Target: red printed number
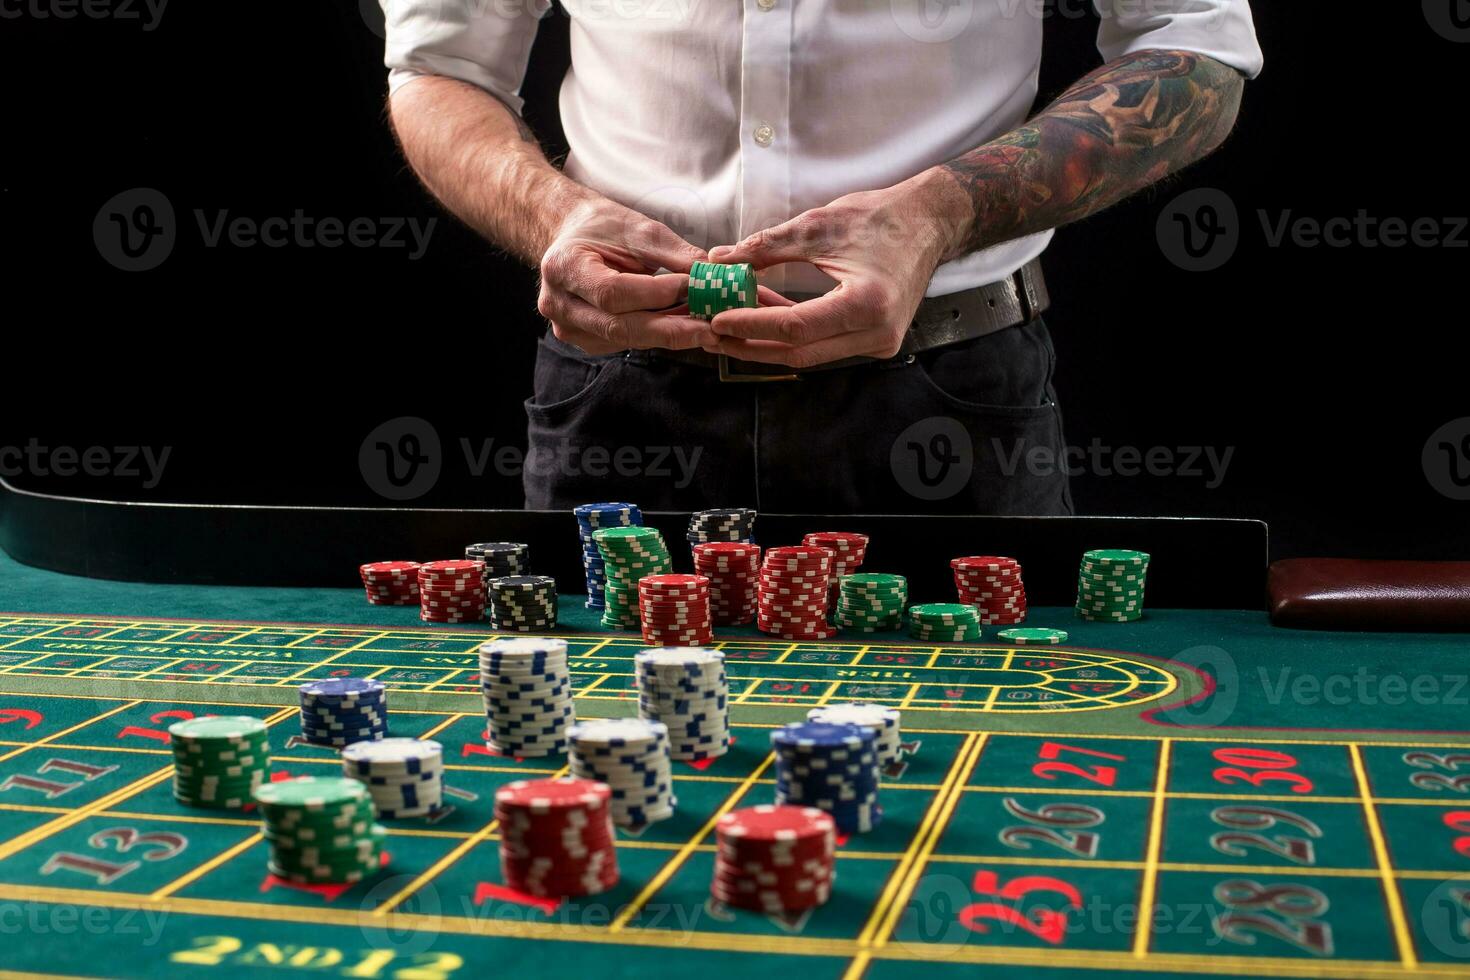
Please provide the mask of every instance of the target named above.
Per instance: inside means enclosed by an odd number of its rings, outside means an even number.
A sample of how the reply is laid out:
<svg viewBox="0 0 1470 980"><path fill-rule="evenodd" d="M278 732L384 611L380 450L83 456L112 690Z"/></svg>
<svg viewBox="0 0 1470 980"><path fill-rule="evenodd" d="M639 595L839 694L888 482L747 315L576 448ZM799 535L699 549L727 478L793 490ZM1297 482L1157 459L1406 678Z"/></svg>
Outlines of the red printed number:
<svg viewBox="0 0 1470 980"><path fill-rule="evenodd" d="M1093 766L1083 767L1060 761L1043 761L1035 764L1032 769L1033 774L1039 778L1053 780L1059 775L1074 775L1097 784L1110 787L1116 784L1117 768L1110 766ZM1124 756L1053 742L1045 742L1037 754L1043 760L1056 760L1061 753L1066 752L1117 761L1126 761Z"/></svg>
<svg viewBox="0 0 1470 980"><path fill-rule="evenodd" d="M1018 928L1050 944L1057 945L1064 940L1066 928L1066 912L1047 909L1034 909L1028 916L1013 905L999 902L978 902L961 909L958 916L960 923L973 931L985 934L990 930L989 921L995 921ZM1062 896L1068 904L1080 907L1082 903L1080 892L1072 885L1059 879L1043 876L1025 876L1016 878L1002 886L994 871L976 871L971 888L978 894L995 897L1014 904L1033 892L1049 892Z"/></svg>
<svg viewBox="0 0 1470 980"><path fill-rule="evenodd" d="M1219 748L1212 754L1215 761L1226 764L1213 770L1213 779L1223 784L1245 783L1257 788L1271 782L1285 782L1294 793L1310 793L1314 787L1312 781L1299 773L1285 771L1297 765L1295 757L1279 751L1238 747Z"/></svg>

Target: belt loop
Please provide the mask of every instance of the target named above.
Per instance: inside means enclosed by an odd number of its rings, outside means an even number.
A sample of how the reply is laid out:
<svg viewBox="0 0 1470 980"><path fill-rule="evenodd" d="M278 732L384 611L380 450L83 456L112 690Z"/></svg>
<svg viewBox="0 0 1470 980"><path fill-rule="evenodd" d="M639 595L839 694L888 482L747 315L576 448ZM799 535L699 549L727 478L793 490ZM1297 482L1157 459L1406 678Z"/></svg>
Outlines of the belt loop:
<svg viewBox="0 0 1470 980"><path fill-rule="evenodd" d="M1023 317L1025 323L1029 323L1036 319L1040 312L1040 301L1033 272L1035 262L1028 262L1016 272L1018 296Z"/></svg>

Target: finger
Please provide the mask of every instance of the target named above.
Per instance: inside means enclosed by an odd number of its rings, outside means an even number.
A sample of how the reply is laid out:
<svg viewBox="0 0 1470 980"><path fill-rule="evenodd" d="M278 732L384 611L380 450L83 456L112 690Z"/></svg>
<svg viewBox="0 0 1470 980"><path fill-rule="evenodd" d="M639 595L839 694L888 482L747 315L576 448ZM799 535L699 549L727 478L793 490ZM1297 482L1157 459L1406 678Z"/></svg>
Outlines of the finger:
<svg viewBox="0 0 1470 980"><path fill-rule="evenodd" d="M795 368L809 368L850 357L875 355L877 339L864 334L854 334L845 336L825 339L809 344L797 346L760 341L748 341L725 337L704 348L707 352L727 355L743 361L779 364Z"/></svg>
<svg viewBox="0 0 1470 980"><path fill-rule="evenodd" d="M706 260L707 254L704 250L692 245L663 224L646 218L637 226L629 237L629 246L650 269L665 268L674 272L688 273L694 262Z"/></svg>
<svg viewBox="0 0 1470 980"><path fill-rule="evenodd" d="M566 301L564 319L576 329L592 334L614 350L643 349L697 349L712 341L715 337L705 322L688 316L675 316L665 312L639 311L615 314L601 310L573 296Z"/></svg>
<svg viewBox="0 0 1470 980"><path fill-rule="evenodd" d="M773 341L796 346L815 342L828 337L857 331L867 324L867 319L851 298L851 293L840 287L816 299L784 306L733 309L719 313L711 322L714 334L736 338Z"/></svg>
<svg viewBox="0 0 1470 980"><path fill-rule="evenodd" d="M813 212L806 212L786 222L757 232L734 245L716 247L710 251L710 261L729 264L748 263L761 268L788 262L809 261L824 251L823 245L826 237L821 231L820 221L812 217Z"/></svg>
<svg viewBox="0 0 1470 980"><path fill-rule="evenodd" d="M791 306L797 302L767 287L758 285L757 290L758 303L762 306Z"/></svg>

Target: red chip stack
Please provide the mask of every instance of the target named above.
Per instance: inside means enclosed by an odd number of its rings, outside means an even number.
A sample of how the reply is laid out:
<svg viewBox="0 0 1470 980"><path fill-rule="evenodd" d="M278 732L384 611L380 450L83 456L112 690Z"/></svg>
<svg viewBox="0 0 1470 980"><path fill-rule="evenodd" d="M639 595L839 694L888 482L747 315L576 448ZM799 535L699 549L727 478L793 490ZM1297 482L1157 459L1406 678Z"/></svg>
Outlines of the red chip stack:
<svg viewBox="0 0 1470 980"><path fill-rule="evenodd" d="M830 576L829 595L829 608L835 608L840 592L840 579L844 576L856 573L863 563L869 536L860 533L828 531L808 533L803 539L803 545L825 548L833 553L833 562Z"/></svg>
<svg viewBox="0 0 1470 980"><path fill-rule="evenodd" d="M663 574L646 576L638 581L639 611L644 642L653 646L702 646L713 642L710 601L710 582L703 575Z"/></svg>
<svg viewBox="0 0 1470 980"><path fill-rule="evenodd" d="M696 573L707 578L710 584L710 606L713 624L722 626L747 625L756 617L761 549L758 545L741 542L707 542L693 545L693 556Z"/></svg>
<svg viewBox="0 0 1470 980"><path fill-rule="evenodd" d="M363 564L358 568L369 602L376 605L406 605L417 604L420 600L417 573L420 563L409 561L387 561Z"/></svg>
<svg viewBox="0 0 1470 980"><path fill-rule="evenodd" d="M710 895L726 905L773 914L802 911L820 906L829 898L834 877L835 825L831 816L816 808L781 805L763 805L732 811L717 821L717 857Z"/></svg>
<svg viewBox="0 0 1470 980"><path fill-rule="evenodd" d="M417 571L421 618L425 622L452 623L477 621L485 618L486 598L482 576L485 563L477 560L449 560L431 562L420 565Z"/></svg>
<svg viewBox="0 0 1470 980"><path fill-rule="evenodd" d="M501 833L500 856L504 884L516 890L540 897L570 897L600 894L615 886L619 878L610 805L611 789L607 784L586 779L566 778L513 781L496 791L494 813Z"/></svg>
<svg viewBox="0 0 1470 980"><path fill-rule="evenodd" d="M951 562L960 601L977 607L981 625L1013 625L1025 621L1027 605L1021 566L1015 559L1001 556L972 556L955 558Z"/></svg>
<svg viewBox="0 0 1470 980"><path fill-rule="evenodd" d="M774 547L767 550L758 582L757 625L760 630L788 640L822 640L836 636L836 630L827 623L828 593L832 563L832 552L819 546Z"/></svg>

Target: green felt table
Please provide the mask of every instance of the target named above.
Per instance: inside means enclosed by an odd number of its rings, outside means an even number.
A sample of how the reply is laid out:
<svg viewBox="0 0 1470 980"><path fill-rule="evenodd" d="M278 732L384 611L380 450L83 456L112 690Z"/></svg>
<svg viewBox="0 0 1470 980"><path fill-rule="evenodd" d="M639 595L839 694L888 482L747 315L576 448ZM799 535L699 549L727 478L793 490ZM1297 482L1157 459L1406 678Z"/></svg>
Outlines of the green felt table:
<svg viewBox="0 0 1470 980"><path fill-rule="evenodd" d="M988 628L981 642L936 648L884 633L794 645L747 630L718 630L729 664L735 747L706 766L677 765L678 815L618 844L622 881L611 894L545 906L501 887L490 797L504 780L559 772L564 759L511 760L486 753L474 647L493 635L487 626L426 626L410 608L368 606L359 590L176 587L97 581L38 571L0 557L0 928L6 937L0 969L22 973L128 977L274 977L286 974L414 980L495 976L736 977L759 971L827 978L1175 975L1385 977L1463 974L1470 965L1470 699L1463 637L1314 633L1273 630L1261 612L1154 609L1136 624L1079 623L1067 609L1033 608L1028 623L1070 630L1062 648L1011 647ZM450 809L436 820L390 820L389 859L379 875L354 887L301 889L267 879L258 821L249 813L188 810L171 797L167 723L203 713L252 713L270 723L276 777L335 771L333 752L294 742L296 687L307 678L376 676L389 685L392 733L438 739L449 757ZM821 703L872 700L903 709L904 757L884 778L882 827L841 843L833 900L803 919L780 920L708 904L713 820L731 808L772 800L768 731ZM576 597L563 597L558 634L570 639L578 714L609 717L636 711L630 668L638 637L604 632Z"/></svg>

